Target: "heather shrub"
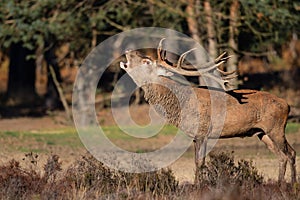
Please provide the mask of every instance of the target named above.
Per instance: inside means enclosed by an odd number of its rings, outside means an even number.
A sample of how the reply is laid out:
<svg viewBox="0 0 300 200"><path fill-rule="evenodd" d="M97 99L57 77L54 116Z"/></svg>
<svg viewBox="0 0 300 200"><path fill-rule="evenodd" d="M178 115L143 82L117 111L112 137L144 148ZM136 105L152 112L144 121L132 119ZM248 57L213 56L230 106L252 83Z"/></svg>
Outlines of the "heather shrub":
<svg viewBox="0 0 300 200"><path fill-rule="evenodd" d="M263 183L263 177L258 173L257 169L253 166L252 161L240 160L235 164L233 155L227 153L221 152L223 153L215 154L211 153L209 156L209 161L199 169L199 174L198 179L199 187L212 187L220 189L232 186L254 187Z"/></svg>
<svg viewBox="0 0 300 200"><path fill-rule="evenodd" d="M51 155L41 169L38 169L38 155L29 153L23 161L29 163L26 168L22 167L16 160L12 160L8 163L0 167L0 199L48 199L46 200L85 199L194 199L299 199L300 193L299 184L292 185L288 183L283 183L280 185L275 181L263 182L263 178L258 172L251 162L243 160L235 161L233 155L228 153L210 154L205 165L199 171L199 182L196 184L186 182L179 185L171 169L162 169L154 172L140 173L126 173L110 169L106 166L89 155L81 157L68 167L63 170L62 163L57 155Z"/></svg>
<svg viewBox="0 0 300 200"><path fill-rule="evenodd" d="M141 173L133 174L135 173L126 173L112 170L104 165L100 162L95 159L91 156L87 157L83 157L79 160L75 162L72 166L68 168L64 178L66 182L70 182L75 188L77 190L85 188L86 194L89 198L95 198L101 196L112 196L120 198L129 198L130 196L142 193L147 193L151 196L157 196L170 193L176 191L178 184L171 170L167 169L163 169L155 172Z"/></svg>
<svg viewBox="0 0 300 200"><path fill-rule="evenodd" d="M41 178L39 174L32 170L25 170L20 167L20 163L13 159L8 164L1 166L0 167L0 195L1 199L26 199L42 190L43 190L43 184Z"/></svg>

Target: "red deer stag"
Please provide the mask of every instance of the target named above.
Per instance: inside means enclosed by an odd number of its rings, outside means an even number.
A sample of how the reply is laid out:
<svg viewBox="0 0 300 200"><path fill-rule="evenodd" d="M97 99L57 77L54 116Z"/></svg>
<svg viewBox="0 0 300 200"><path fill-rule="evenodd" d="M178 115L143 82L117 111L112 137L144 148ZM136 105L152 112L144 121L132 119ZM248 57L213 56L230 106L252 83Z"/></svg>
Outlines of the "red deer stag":
<svg viewBox="0 0 300 200"><path fill-rule="evenodd" d="M161 40L157 49L158 58L155 59L142 55L137 51L127 51L126 54L127 63L120 62L120 67L126 71L136 84L144 90L144 97L169 123L174 125L190 136L194 138L195 153L196 175L199 168L204 162L207 140L216 137L222 138L245 137L257 136L279 158L279 174L278 181L283 182L285 174L287 162L289 162L291 170L291 182L296 183L296 167L295 162L296 152L287 141L285 135L285 131L289 110L289 106L284 100L266 92L246 89L240 90L224 91L232 73L221 71L218 67L228 59L228 57L224 58L224 54L215 60L197 68L197 70L193 70L186 64L182 64L186 56L191 50L181 55L176 65L170 65L162 48L162 44L163 40ZM213 95L222 97L226 103L225 114L226 112L225 120L219 134L211 133L211 126L218 126L213 118L211 110L212 105L210 97ZM176 81L171 78L175 74L188 76L202 76L212 79L222 86L223 89L215 89L207 87L190 87ZM224 77L222 78L214 75L213 71L217 71ZM218 114L218 109L223 110L222 106L214 105ZM192 97L190 90L192 90L196 98ZM175 96L174 91L179 91Z"/></svg>

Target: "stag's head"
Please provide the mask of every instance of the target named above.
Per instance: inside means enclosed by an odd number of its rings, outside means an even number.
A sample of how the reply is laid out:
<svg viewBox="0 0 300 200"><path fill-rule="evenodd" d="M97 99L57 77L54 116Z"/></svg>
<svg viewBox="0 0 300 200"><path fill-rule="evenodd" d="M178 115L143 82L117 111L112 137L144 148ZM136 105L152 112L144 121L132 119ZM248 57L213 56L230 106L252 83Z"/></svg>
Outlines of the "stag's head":
<svg viewBox="0 0 300 200"><path fill-rule="evenodd" d="M126 51L126 55L127 63L120 62L120 67L128 73L138 86L159 81L159 76L172 76L173 72L181 75L188 76L203 76L213 80L219 84L225 91L228 80L237 76L229 76L236 72L225 72L217 68L224 63L230 57L224 57L225 53L221 55L213 61L207 63L203 66L194 66L183 64L187 54L196 49L192 49L187 51L180 56L176 64L170 64L166 57L166 51L162 51L162 46L164 39L162 39L159 43L157 50L157 59L153 59L147 56L141 54L137 51ZM214 72L219 73L216 76Z"/></svg>
<svg viewBox="0 0 300 200"><path fill-rule="evenodd" d="M157 60L152 59L152 58L142 54L138 51L126 51L126 54L125 54L127 61L126 63L122 62L120 62L120 67L125 70L138 86L141 86L148 83L153 83L158 81L159 80L159 76L171 76L174 74L173 73L162 67L158 64Z"/></svg>

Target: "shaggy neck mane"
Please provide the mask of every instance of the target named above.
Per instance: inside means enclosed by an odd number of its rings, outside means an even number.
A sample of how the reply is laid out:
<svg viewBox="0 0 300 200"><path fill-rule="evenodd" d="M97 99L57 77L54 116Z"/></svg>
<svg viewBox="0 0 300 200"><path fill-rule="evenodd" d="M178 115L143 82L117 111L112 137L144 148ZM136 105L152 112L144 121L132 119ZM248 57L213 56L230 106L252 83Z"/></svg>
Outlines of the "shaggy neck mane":
<svg viewBox="0 0 300 200"><path fill-rule="evenodd" d="M146 100L149 104L153 105L156 111L162 116L170 123L178 127L181 122L181 116L180 117L183 105L190 99L191 91L186 89L184 86L174 81L164 77L160 77L160 83L162 84L156 83L152 83L142 86L142 88L144 91L144 96Z"/></svg>

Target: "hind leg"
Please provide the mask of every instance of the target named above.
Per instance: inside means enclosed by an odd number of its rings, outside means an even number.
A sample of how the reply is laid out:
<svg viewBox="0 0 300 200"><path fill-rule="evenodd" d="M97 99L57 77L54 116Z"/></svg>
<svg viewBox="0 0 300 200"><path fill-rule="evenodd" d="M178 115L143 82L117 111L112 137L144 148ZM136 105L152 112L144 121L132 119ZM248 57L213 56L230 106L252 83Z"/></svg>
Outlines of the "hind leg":
<svg viewBox="0 0 300 200"><path fill-rule="evenodd" d="M280 135L276 135L277 137L274 136L272 139L275 143L276 145L285 156L287 161L289 162L291 171L291 182L292 184L296 182L296 153L294 149L292 148L288 142L285 137L284 132Z"/></svg>
<svg viewBox="0 0 300 200"><path fill-rule="evenodd" d="M199 171L203 166L205 163L206 150L207 144L207 137L205 136L201 136L203 137L195 137L194 141L195 155L196 172L195 175L195 181L194 181L196 185L199 183L199 177L200 171Z"/></svg>
<svg viewBox="0 0 300 200"><path fill-rule="evenodd" d="M279 160L279 171L278 182L282 182L284 179L285 174L286 170L287 160L288 162L288 157L271 138L267 135L262 133L263 134L259 134L258 136L261 141L265 143L269 150L273 152L274 154L278 156Z"/></svg>
<svg viewBox="0 0 300 200"><path fill-rule="evenodd" d="M294 183L296 183L296 151L292 148L288 142L285 143L287 144L288 156L290 165L291 173L291 181L292 185Z"/></svg>

